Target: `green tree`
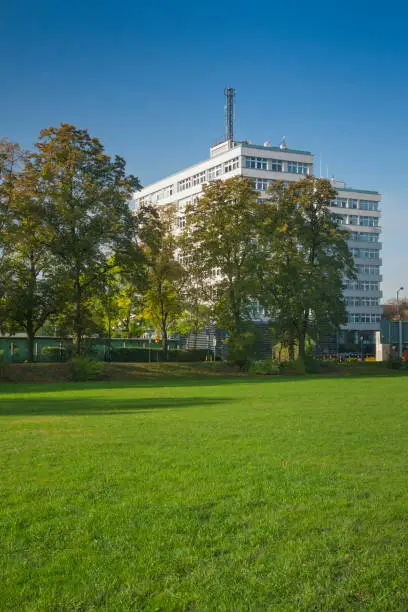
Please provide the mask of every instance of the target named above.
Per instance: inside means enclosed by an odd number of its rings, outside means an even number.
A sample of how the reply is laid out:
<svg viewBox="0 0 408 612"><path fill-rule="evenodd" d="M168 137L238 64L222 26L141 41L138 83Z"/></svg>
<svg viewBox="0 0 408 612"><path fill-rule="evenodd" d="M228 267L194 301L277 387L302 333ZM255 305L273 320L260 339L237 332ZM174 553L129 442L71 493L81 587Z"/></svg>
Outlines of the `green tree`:
<svg viewBox="0 0 408 612"><path fill-rule="evenodd" d="M33 361L34 340L36 333L44 324L49 317L57 312L62 303L62 284L55 259L50 253L47 247L48 235L43 212L43 202L37 199L36 184L32 182L33 175L22 170L19 174L15 187L11 207L13 222L9 230L9 237L12 247L8 259L8 265L10 276L5 293L5 305L6 315L12 327L16 325L26 332L28 340L28 361Z"/></svg>
<svg viewBox="0 0 408 612"><path fill-rule="evenodd" d="M160 209L159 217L151 219L150 229L146 228L146 245L145 252L147 260L147 278L146 291L144 295L144 304L143 317L150 324L160 329L165 361L168 357L168 334L177 329L177 323L184 311L183 286L185 278L184 270L177 258L177 240L174 234L174 211L170 208Z"/></svg>
<svg viewBox="0 0 408 612"><path fill-rule="evenodd" d="M128 205L132 193L140 186L137 178L126 174L124 160L117 156L112 158L105 154L103 146L97 138L91 138L86 130L79 129L69 124L62 124L57 128L53 127L43 130L36 145L37 151L30 162L28 170L37 180L37 199L43 202L46 229L49 235L48 249L57 260L60 272L70 287L66 295L66 317L74 336L76 354L80 354L84 335L93 316L87 305L103 276L111 266L111 257L114 253L120 258L130 258L138 256L135 240L135 223Z"/></svg>
<svg viewBox="0 0 408 612"><path fill-rule="evenodd" d="M269 201L265 205L267 220L263 227L262 245L266 263L260 270L260 300L271 317L273 325L278 333L278 339L289 345L291 357L296 342L301 360L305 355L306 337L317 339L319 333L335 333L347 319L343 295L344 276L354 277L354 262L347 245L347 235L340 228L329 207L337 194L328 180L307 177L296 182L287 184L279 183L271 185Z"/></svg>
<svg viewBox="0 0 408 612"><path fill-rule="evenodd" d="M259 247L259 232L263 217L263 210L251 180L239 176L223 181L218 180L203 186L203 195L195 204L188 207L186 213L186 226L183 247L190 255L200 280L204 304L211 295L215 302L215 315L219 326L230 333L232 343L236 337L243 333L247 334L253 308L258 291L257 285L258 279L257 271L262 262L263 255Z"/></svg>
<svg viewBox="0 0 408 612"><path fill-rule="evenodd" d="M9 259L13 249L11 233L14 223L13 202L15 195L16 185L23 163L25 153L18 144L12 142L3 137L0 141L0 330L4 333L6 325L5 299L6 291L12 276L12 272Z"/></svg>

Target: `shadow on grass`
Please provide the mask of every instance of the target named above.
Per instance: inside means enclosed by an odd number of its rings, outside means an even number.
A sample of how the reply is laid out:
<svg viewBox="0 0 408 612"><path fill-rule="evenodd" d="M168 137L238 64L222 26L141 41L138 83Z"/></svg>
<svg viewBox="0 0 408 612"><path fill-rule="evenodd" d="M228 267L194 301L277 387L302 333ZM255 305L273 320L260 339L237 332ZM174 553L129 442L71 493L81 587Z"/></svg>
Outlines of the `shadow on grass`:
<svg viewBox="0 0 408 612"><path fill-rule="evenodd" d="M408 370L401 371L377 368L369 371L349 369L339 370L332 373L327 373L299 375L283 375L259 376L252 374L231 374L223 375L218 373L214 375L209 374L201 375L199 373L174 375L163 373L150 373L146 375L116 380L108 378L104 380L83 382L63 381L50 382L46 381L0 381L0 394L29 393L44 393L49 392L54 393L61 390L88 389L108 389L182 387L210 386L227 385L298 382L322 380L345 380L367 378L393 378L408 377Z"/></svg>
<svg viewBox="0 0 408 612"><path fill-rule="evenodd" d="M232 398L204 398L200 397L182 398L145 398L95 397L77 397L73 398L59 397L53 398L43 397L24 399L17 397L11 402L3 400L0 404L0 416L39 416L43 415L62 416L105 415L119 415L137 413L145 413L157 410L169 410L191 408L196 406L205 407L214 406L218 404L232 401Z"/></svg>

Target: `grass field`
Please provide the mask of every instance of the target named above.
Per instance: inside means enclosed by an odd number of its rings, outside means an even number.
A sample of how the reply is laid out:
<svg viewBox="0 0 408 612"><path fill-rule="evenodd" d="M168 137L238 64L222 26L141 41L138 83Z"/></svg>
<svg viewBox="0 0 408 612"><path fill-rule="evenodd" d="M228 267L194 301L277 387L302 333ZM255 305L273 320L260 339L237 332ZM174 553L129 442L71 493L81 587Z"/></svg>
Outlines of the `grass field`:
<svg viewBox="0 0 408 612"><path fill-rule="evenodd" d="M349 610L408 610L408 377L326 378L271 379L143 380L134 382L45 385L1 385L0 390L0 563L0 610Z"/></svg>

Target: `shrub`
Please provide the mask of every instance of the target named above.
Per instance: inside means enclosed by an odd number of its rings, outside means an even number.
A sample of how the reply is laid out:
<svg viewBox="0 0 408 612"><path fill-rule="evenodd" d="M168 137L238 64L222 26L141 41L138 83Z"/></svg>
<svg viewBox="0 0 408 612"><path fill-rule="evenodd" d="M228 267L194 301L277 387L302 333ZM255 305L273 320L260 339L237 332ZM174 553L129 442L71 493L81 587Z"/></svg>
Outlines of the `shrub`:
<svg viewBox="0 0 408 612"><path fill-rule="evenodd" d="M5 351L4 349L0 349L0 361L4 361L5 359Z"/></svg>
<svg viewBox="0 0 408 612"><path fill-rule="evenodd" d="M116 362L141 362L147 363L149 360L149 349L145 348L131 347L122 347L118 348L111 348L111 361ZM163 361L163 352L161 349L157 349L152 346L151 351L151 361L157 362L157 356L159 357L158 361Z"/></svg>
<svg viewBox="0 0 408 612"><path fill-rule="evenodd" d="M298 359L296 360L281 362L280 366L281 372L286 375L304 375L306 372L304 360Z"/></svg>
<svg viewBox="0 0 408 612"><path fill-rule="evenodd" d="M13 362L19 362L20 360L20 348L18 347L14 347L12 359Z"/></svg>
<svg viewBox="0 0 408 612"><path fill-rule="evenodd" d="M6 382L12 380L11 375L11 368L10 364L6 361L1 359L0 364L0 380L4 382Z"/></svg>
<svg viewBox="0 0 408 612"><path fill-rule="evenodd" d="M186 351L178 350L173 349L168 351L168 360L172 362L194 362L205 361L208 353L207 349L195 349Z"/></svg>
<svg viewBox="0 0 408 612"><path fill-rule="evenodd" d="M390 358L388 359L386 364L387 368L395 370L399 370L401 369L403 364L402 363L401 359L399 359L399 357L390 356Z"/></svg>
<svg viewBox="0 0 408 612"><path fill-rule="evenodd" d="M67 361L71 357L72 351L66 347L48 346L44 346L41 351L41 355L43 360L52 362Z"/></svg>
<svg viewBox="0 0 408 612"><path fill-rule="evenodd" d="M257 347L256 342L257 339L255 331L245 331L231 337L228 352L228 360L234 365L239 366L240 370L243 371L248 370L251 362L255 359Z"/></svg>
<svg viewBox="0 0 408 612"><path fill-rule="evenodd" d="M279 365L271 359L268 359L260 361L256 361L250 364L249 368L249 372L254 374L263 375L277 375L280 373L280 369Z"/></svg>
<svg viewBox="0 0 408 612"><path fill-rule="evenodd" d="M70 363L70 372L72 380L76 382L83 381L101 380L105 379L106 369L104 364L88 357L74 357Z"/></svg>
<svg viewBox="0 0 408 612"><path fill-rule="evenodd" d="M304 360L305 372L311 374L316 374L320 373L321 369L321 362L313 356L311 355L307 355Z"/></svg>

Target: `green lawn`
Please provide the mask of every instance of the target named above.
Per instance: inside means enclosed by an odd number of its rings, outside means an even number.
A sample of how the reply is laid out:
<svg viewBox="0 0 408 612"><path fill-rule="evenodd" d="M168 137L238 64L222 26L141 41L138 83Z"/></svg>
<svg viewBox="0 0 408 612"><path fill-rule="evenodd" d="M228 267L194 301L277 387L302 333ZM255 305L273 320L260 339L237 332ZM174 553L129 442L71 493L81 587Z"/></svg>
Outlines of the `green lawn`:
<svg viewBox="0 0 408 612"><path fill-rule="evenodd" d="M0 610L279 610L408 610L408 377L327 378L170 380L54 385L1 385L0 390L0 563Z"/></svg>

